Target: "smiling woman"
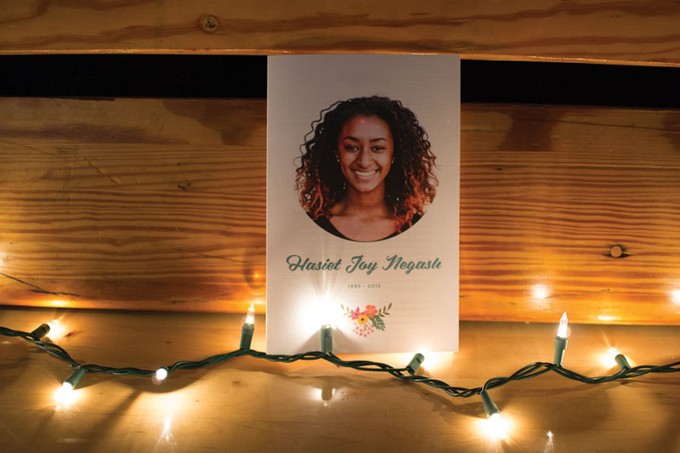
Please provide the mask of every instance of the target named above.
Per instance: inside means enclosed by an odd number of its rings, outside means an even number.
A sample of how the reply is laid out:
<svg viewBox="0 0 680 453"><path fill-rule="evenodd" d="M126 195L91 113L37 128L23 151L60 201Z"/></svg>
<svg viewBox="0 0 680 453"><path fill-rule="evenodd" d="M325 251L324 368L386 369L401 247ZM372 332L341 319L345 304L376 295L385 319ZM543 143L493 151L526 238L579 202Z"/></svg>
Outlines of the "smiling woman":
<svg viewBox="0 0 680 453"><path fill-rule="evenodd" d="M397 101L385 97L371 96L339 101L322 112L320 120L314 123L312 131L307 135L296 176L297 189L300 193L300 201L307 214L323 229L340 238L363 242L377 241L393 237L407 230L425 214L426 207L434 200L438 180L434 174L435 160L427 136L413 112Z"/></svg>

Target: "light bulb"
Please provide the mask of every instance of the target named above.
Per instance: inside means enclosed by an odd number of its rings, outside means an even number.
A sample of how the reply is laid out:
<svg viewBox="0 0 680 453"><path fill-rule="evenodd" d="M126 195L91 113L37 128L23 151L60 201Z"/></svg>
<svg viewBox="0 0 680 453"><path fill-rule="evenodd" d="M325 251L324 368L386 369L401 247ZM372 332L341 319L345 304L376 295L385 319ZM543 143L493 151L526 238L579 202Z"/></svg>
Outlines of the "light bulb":
<svg viewBox="0 0 680 453"><path fill-rule="evenodd" d="M252 303L247 312L246 318L244 323L242 326L242 332L240 345L240 349L251 349L252 340L254 332L255 312L254 306Z"/></svg>
<svg viewBox="0 0 680 453"><path fill-rule="evenodd" d="M50 328L49 333L49 337L52 341L60 338L64 335L65 329L64 327L58 319L54 319L47 324Z"/></svg>
<svg viewBox="0 0 680 453"><path fill-rule="evenodd" d="M489 435L496 439L508 439L509 422L499 413L495 413L490 416L487 421L488 425L488 431Z"/></svg>
<svg viewBox="0 0 680 453"><path fill-rule="evenodd" d="M57 405L57 410L70 406L77 400L78 394L74 390L77 386L84 376L87 370L83 367L79 367L66 379L55 393L53 398Z"/></svg>
<svg viewBox="0 0 680 453"><path fill-rule="evenodd" d="M560 319L556 337L555 340L554 363L556 365L561 366L564 356L564 352L567 346L568 330L568 321L567 316L565 311Z"/></svg>
<svg viewBox="0 0 680 453"><path fill-rule="evenodd" d="M568 338L568 320L566 312L564 312L561 317L559 323L558 327L557 336L564 339Z"/></svg>
<svg viewBox="0 0 680 453"><path fill-rule="evenodd" d="M67 390L71 390L75 389L85 375L87 370L82 367L78 367L63 383L63 388Z"/></svg>
<svg viewBox="0 0 680 453"><path fill-rule="evenodd" d="M622 371L626 371L631 369L631 366L626 357L622 354L618 354L615 356L615 360L617 364L621 369Z"/></svg>
<svg viewBox="0 0 680 453"><path fill-rule="evenodd" d="M482 390L480 393L480 397L481 397L486 415L490 418L495 414L499 414L500 412L498 408L491 398L486 390Z"/></svg>
<svg viewBox="0 0 680 453"><path fill-rule="evenodd" d="M245 323L248 324L254 325L255 321L255 309L253 304L251 304L247 311L246 317L245 319Z"/></svg>
<svg viewBox="0 0 680 453"><path fill-rule="evenodd" d="M332 353L333 342L332 341L332 332L333 328L329 325L325 325L320 328L321 350L324 353Z"/></svg>
<svg viewBox="0 0 680 453"><path fill-rule="evenodd" d="M165 367L161 367L156 370L154 377L155 381L160 382L164 381L168 376L169 373L167 368Z"/></svg>
<svg viewBox="0 0 680 453"><path fill-rule="evenodd" d="M508 439L509 424L508 420L501 416L499 409L490 397L486 390L482 390L480 394L487 417L486 423L484 423L484 428L488 436L496 440Z"/></svg>
<svg viewBox="0 0 680 453"><path fill-rule="evenodd" d="M63 408L67 408L73 404L77 400L78 396L78 392L73 390L73 386L69 383L65 382L56 390L53 396L53 399L57 405L56 409L59 410Z"/></svg>
<svg viewBox="0 0 680 453"><path fill-rule="evenodd" d="M411 374L415 374L418 370L423 362L425 358L424 357L421 353L416 353L412 359L409 363L406 368Z"/></svg>
<svg viewBox="0 0 680 453"><path fill-rule="evenodd" d="M34 339L39 340L40 340L50 332L50 325L46 323L43 323L31 332L30 334Z"/></svg>
<svg viewBox="0 0 680 453"><path fill-rule="evenodd" d="M601 361L603 366L610 368L616 366L616 362L615 358L620 352L614 347L610 347L606 352L601 354Z"/></svg>

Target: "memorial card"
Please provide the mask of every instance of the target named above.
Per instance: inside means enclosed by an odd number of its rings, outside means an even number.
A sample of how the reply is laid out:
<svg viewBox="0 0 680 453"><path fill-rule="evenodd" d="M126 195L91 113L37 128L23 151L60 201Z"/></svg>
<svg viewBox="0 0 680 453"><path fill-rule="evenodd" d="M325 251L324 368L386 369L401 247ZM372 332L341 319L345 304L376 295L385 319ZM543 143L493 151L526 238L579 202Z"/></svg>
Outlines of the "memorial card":
<svg viewBox="0 0 680 453"><path fill-rule="evenodd" d="M458 295L460 67L459 57L446 55L304 55L268 57L267 211L267 352L286 354L320 350L320 326L332 325L333 353L351 353L456 351L458 347Z"/></svg>

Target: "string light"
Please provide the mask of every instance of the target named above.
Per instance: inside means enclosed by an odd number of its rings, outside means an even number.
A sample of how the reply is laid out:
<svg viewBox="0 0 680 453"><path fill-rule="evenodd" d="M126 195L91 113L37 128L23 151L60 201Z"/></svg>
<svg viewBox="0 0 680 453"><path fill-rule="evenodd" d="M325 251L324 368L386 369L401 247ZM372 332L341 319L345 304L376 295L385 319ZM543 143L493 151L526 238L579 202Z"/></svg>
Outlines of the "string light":
<svg viewBox="0 0 680 453"><path fill-rule="evenodd" d="M241 339L240 344L240 349L250 349L254 333L255 313L254 305L251 304L247 312L246 318L244 323L242 327Z"/></svg>
<svg viewBox="0 0 680 453"><path fill-rule="evenodd" d="M606 367L610 368L617 365L615 357L620 353L615 347L609 347L607 351L601 354L601 359L602 365L606 366Z"/></svg>
<svg viewBox="0 0 680 453"><path fill-rule="evenodd" d="M561 367L564 356L564 353L567 346L568 332L568 321L566 311L560 319L557 334L555 340L554 364Z"/></svg>
<svg viewBox="0 0 680 453"><path fill-rule="evenodd" d="M62 337L65 331L65 329L62 324L57 318L47 323L50 329L49 330L49 338L52 340L56 340Z"/></svg>
<svg viewBox="0 0 680 453"><path fill-rule="evenodd" d="M39 340L40 340L48 334L50 330L50 325L47 323L43 323L32 331L30 334L34 339Z"/></svg>
<svg viewBox="0 0 680 453"><path fill-rule="evenodd" d="M165 367L159 367L155 372L154 377L154 381L158 383L162 382L163 381L168 377L169 373L167 368Z"/></svg>
<svg viewBox="0 0 680 453"><path fill-rule="evenodd" d="M333 342L332 339L332 327L329 325L323 325L320 330L321 348L322 353L332 353Z"/></svg>
<svg viewBox="0 0 680 453"><path fill-rule="evenodd" d="M416 353L413 358L409 363L406 368L411 374L415 374L417 372L424 360L424 356L420 353Z"/></svg>
<svg viewBox="0 0 680 453"><path fill-rule="evenodd" d="M55 391L53 399L55 403L57 403L56 409L59 410L70 407L77 401L78 395L70 386L66 386L62 385Z"/></svg>
<svg viewBox="0 0 680 453"><path fill-rule="evenodd" d="M626 371L631 369L631 366L626 357L622 354L618 354L614 357L617 364L618 364L622 371Z"/></svg>
<svg viewBox="0 0 680 453"><path fill-rule="evenodd" d="M79 367L64 381L62 387L67 390L74 390L80 382L85 375L87 371L87 369L83 367Z"/></svg>
<svg viewBox="0 0 680 453"><path fill-rule="evenodd" d="M250 357L274 362L291 363L298 361L324 360L339 367L350 368L360 371L387 373L396 378L413 383L424 385L440 390L453 397L469 398L478 394L481 398L488 421L487 426L491 434L498 439L506 439L510 424L502 417L498 408L489 396L488 391L511 382L534 378L549 372L553 372L567 379L587 384L597 384L635 378L652 373L669 373L680 372L680 361L662 365L648 365L632 366L622 354L615 356L620 369L611 375L588 377L560 366L568 331L566 313L561 318L555 345L560 344L559 361L557 350L555 363L537 362L526 365L508 376L488 379L483 386L471 388L452 386L441 380L416 374L425 357L418 352L405 368L395 368L387 364L365 360L344 360L332 353L332 326L324 325L321 329L321 351L313 351L292 355L268 354L248 348L243 348L223 354L214 355L198 361L181 361L153 370L134 368L117 368L91 364L81 364L74 360L66 350L54 343L40 340L37 336L49 330L41 325L31 333L15 330L0 326L0 335L8 337L19 337L32 344L47 353L69 364L75 370L64 382L58 393L60 403L68 405L75 399L74 390L87 373L123 376L143 376L152 377L161 381L171 373L183 369L196 369L214 365L240 357Z"/></svg>
<svg viewBox="0 0 680 453"><path fill-rule="evenodd" d="M484 409L488 419L487 426L487 433L492 437L496 439L506 439L508 436L509 423L502 417L498 408L489 395L487 391L484 388L480 393Z"/></svg>
<svg viewBox="0 0 680 453"><path fill-rule="evenodd" d="M497 406L493 401L486 390L483 390L479 393L482 400L484 409L488 419L494 417L492 416L500 415L500 412Z"/></svg>

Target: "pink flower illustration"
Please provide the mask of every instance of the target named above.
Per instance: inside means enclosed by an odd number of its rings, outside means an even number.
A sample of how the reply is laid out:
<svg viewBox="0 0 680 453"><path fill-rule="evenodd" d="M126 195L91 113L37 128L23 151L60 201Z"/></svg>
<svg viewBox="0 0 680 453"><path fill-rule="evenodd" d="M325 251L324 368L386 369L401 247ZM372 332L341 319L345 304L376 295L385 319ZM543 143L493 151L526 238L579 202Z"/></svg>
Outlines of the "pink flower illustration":
<svg viewBox="0 0 680 453"><path fill-rule="evenodd" d="M376 331L382 331L386 330L384 318L390 314L389 312L392 307L391 303L379 309L374 305L370 304L362 311L360 306L353 309L350 307L341 306L344 311L346 316L350 318L353 322L353 332L359 336L366 337L370 334Z"/></svg>
<svg viewBox="0 0 680 453"><path fill-rule="evenodd" d="M356 320L360 315L361 314L360 309L358 306L355 311L350 311L352 320Z"/></svg>

